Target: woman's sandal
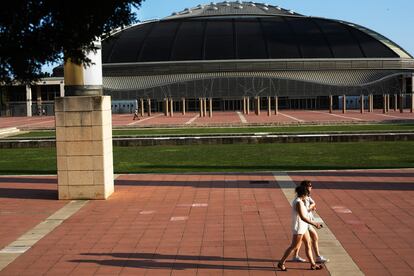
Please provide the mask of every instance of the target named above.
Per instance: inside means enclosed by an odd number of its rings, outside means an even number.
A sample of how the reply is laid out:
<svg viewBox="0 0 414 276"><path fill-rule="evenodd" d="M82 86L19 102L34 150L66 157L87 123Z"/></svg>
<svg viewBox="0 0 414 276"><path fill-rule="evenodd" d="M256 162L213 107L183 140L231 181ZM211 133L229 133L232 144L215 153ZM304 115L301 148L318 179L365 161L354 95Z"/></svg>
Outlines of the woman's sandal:
<svg viewBox="0 0 414 276"><path fill-rule="evenodd" d="M278 263L277 267L282 271L287 271L287 269L284 264L280 263Z"/></svg>
<svg viewBox="0 0 414 276"><path fill-rule="evenodd" d="M311 265L311 270L319 270L323 269L323 266L322 265L314 264L315 265Z"/></svg>

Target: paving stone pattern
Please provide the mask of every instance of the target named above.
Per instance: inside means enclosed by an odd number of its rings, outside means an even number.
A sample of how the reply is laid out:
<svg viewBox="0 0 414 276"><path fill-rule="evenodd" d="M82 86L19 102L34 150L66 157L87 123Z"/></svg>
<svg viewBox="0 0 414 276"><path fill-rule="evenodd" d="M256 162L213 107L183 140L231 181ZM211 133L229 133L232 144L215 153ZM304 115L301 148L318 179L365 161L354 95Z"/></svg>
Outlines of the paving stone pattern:
<svg viewBox="0 0 414 276"><path fill-rule="evenodd" d="M116 191L107 201L90 201L41 240L1 271L0 275L327 275L330 271L310 271L308 263L303 264L287 262L288 272L275 271L275 264L291 241L290 221L291 211L290 204L276 182L272 173L229 174L170 174L120 175L116 181ZM306 178L312 180L315 187L313 196L318 204L318 213L363 273L367 275L414 275L413 205L414 174L412 170L390 170L287 173L296 182ZM57 200L55 178L45 178L25 177L18 180L11 177L0 177L0 188L20 189L25 181L35 195L30 198L20 191L10 192L0 198L0 210L4 210L9 204L21 209L27 205L34 209L33 201L43 205L46 211L43 220L66 204ZM4 217L0 228L9 238L4 244L19 237L12 230L4 231ZM36 222L26 226L24 233L43 219L39 217ZM15 221L23 221L28 218L15 215Z"/></svg>

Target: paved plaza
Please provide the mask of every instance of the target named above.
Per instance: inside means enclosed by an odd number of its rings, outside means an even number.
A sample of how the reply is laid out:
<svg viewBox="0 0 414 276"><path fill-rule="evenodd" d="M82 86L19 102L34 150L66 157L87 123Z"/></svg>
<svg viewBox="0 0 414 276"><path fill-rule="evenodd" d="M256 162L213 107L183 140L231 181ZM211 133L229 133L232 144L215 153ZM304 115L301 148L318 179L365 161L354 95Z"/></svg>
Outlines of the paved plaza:
<svg viewBox="0 0 414 276"><path fill-rule="evenodd" d="M118 175L115 184L115 193L106 201L92 201L74 202L57 200L57 176L0 176L0 263L4 268L0 271L1 275L221 275L363 275L414 275L414 270L414 202L414 169L399 170L379 170L254 173L200 174L164 174ZM293 195L293 185L304 179L311 179L314 184L313 196L318 204L317 212L326 227L319 230L321 250L331 260L323 271L310 271L308 263L303 264L287 262L288 272L275 271L275 265L290 242L290 207L288 198ZM16 241L23 241L56 218L56 214L71 204L79 204L75 211L68 215L43 235L38 235L38 241L27 247L16 246ZM11 255L17 256L8 266L3 265Z"/></svg>
<svg viewBox="0 0 414 276"><path fill-rule="evenodd" d="M274 115L268 116L266 111L262 111L259 116L252 113L247 115L240 112L213 112L213 116L200 117L198 113L192 112L188 112L184 115L178 112L174 113L173 117L166 116L162 113L154 113L149 117L146 115L138 120L133 120L133 114L114 114L112 117L113 128L126 127L158 127L181 126L223 126L230 125L234 126L253 125L258 125L315 124L360 123L402 121L414 121L414 114L407 109L402 114L398 111L391 111L383 115L382 110L375 110L371 113L366 112L362 113L356 110L351 110L344 114L338 111L331 113L325 110L312 110L307 111L301 110L281 110L278 115ZM22 129L31 129L54 128L55 124L54 116L41 116L39 117L0 117L0 128L16 127Z"/></svg>

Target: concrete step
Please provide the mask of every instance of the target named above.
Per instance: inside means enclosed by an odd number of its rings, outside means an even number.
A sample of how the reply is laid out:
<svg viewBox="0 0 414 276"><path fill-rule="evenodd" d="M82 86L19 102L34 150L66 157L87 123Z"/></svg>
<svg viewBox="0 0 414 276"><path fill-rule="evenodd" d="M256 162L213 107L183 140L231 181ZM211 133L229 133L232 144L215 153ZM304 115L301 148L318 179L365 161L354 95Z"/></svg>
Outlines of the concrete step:
<svg viewBox="0 0 414 276"><path fill-rule="evenodd" d="M11 127L9 128L0 128L0 137L6 137L17 133L21 131L17 128L15 127Z"/></svg>

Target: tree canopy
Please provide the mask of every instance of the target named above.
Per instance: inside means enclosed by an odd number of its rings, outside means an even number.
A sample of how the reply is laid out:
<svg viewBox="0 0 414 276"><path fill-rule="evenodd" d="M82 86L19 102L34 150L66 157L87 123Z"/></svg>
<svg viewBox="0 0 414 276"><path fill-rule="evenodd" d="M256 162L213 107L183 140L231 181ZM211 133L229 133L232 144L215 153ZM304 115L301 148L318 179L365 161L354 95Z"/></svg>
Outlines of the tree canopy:
<svg viewBox="0 0 414 276"><path fill-rule="evenodd" d="M85 55L88 51L96 50L93 41L115 29L129 25L137 21L133 8L139 8L142 0L35 0L13 0L3 4L0 10L0 82L18 81L24 83L30 82L44 76L41 69L44 64L70 59L75 62L88 64L90 60Z"/></svg>

